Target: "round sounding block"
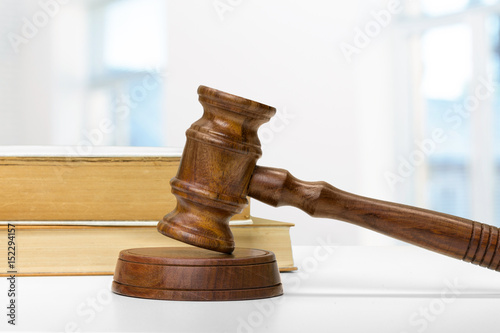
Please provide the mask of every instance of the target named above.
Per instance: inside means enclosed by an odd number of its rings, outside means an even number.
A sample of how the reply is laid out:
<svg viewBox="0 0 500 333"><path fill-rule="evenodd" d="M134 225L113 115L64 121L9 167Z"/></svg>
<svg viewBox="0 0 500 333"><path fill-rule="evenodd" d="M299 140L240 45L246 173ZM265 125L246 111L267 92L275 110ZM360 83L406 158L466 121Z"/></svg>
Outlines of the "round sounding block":
<svg viewBox="0 0 500 333"><path fill-rule="evenodd" d="M143 298L165 300L196 301L218 301L245 300L267 298L282 295L283 291L278 267L274 253L265 250L242 248L236 248L232 254L225 254L194 247L161 247L157 248L140 248L124 250L120 252L114 276L112 288L113 292L122 295Z"/></svg>

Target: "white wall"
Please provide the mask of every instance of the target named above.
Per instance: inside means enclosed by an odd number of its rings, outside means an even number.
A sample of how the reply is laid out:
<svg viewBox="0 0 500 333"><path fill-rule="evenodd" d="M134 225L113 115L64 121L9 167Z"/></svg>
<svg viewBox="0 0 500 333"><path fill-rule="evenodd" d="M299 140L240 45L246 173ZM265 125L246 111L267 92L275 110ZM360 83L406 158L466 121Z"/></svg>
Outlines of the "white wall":
<svg viewBox="0 0 500 333"><path fill-rule="evenodd" d="M0 119L0 139L2 144L33 144L37 142L50 142L50 114L45 112L36 112L36 110L50 110L50 93L49 84L40 84L42 79L49 77L50 69L50 50L39 46L48 45L49 34L45 31L40 32L36 38L26 45L15 50L7 37L9 33L19 34L23 23L22 19L37 10L37 5L35 1L27 1L21 2L5 1L0 7L0 34L2 38L0 45L0 76L2 80L2 85L0 91L1 96ZM36 49L40 52L31 52Z"/></svg>
<svg viewBox="0 0 500 333"><path fill-rule="evenodd" d="M184 145L184 132L203 112L197 100L196 89L201 84L274 106L280 111L293 115L281 130L275 132L273 138L262 140L264 153L258 164L286 168L297 177L307 180L324 180L342 189L371 197L392 200L393 194L383 178L383 173L391 168L393 157L394 120L391 46L392 24L382 30L349 64L340 50L340 42L353 43L356 27L363 29L371 19L370 11L384 9L386 2L368 4L364 1L230 1L211 1L170 1L168 9L168 124L168 145L179 146ZM274 208L252 201L252 215L297 223L292 232L294 245L314 244L319 236L334 244L352 244L356 243L381 244L388 239L342 222L312 218L297 209L289 207ZM229 9L222 14L223 20L215 8L215 4L226 4Z"/></svg>
<svg viewBox="0 0 500 333"><path fill-rule="evenodd" d="M18 1L6 0L0 3L0 74L2 81L0 85L0 145L62 145L75 144L80 137L85 99L84 90L88 70L85 65L87 61L86 19L85 2L72 2L55 6L56 2L29 0ZM43 8L40 4L50 4L50 16Z"/></svg>

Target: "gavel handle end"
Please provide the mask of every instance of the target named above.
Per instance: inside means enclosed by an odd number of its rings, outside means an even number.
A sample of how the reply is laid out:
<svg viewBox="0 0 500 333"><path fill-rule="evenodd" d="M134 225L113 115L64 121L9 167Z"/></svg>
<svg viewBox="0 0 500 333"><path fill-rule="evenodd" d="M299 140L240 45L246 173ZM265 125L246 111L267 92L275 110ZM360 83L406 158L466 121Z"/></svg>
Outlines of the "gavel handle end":
<svg viewBox="0 0 500 333"><path fill-rule="evenodd" d="M293 177L287 170L256 166L248 190L248 195L253 198L275 207L287 205L296 207L315 217L331 218L348 222L427 249L439 253L495 270L500 272L500 230L493 226L450 215L410 206L363 197L340 190L325 182L306 182Z"/></svg>

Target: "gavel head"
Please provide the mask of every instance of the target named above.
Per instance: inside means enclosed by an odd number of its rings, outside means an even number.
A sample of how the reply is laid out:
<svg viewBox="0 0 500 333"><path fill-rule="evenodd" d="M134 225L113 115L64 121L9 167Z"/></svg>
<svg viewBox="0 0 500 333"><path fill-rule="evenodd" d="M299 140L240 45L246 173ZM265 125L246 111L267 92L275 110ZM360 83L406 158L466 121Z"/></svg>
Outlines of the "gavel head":
<svg viewBox="0 0 500 333"><path fill-rule="evenodd" d="M189 244L208 249L225 253L232 253L235 246L233 236L229 227L229 221L233 215L240 213L248 203L247 190L256 162L262 153L257 133L259 126L269 121L276 112L276 108L200 85L198 89L199 100L205 110L202 118L195 122L186 133L187 139L177 176L171 180L172 192L177 200L177 207L159 222L157 228L160 233Z"/></svg>

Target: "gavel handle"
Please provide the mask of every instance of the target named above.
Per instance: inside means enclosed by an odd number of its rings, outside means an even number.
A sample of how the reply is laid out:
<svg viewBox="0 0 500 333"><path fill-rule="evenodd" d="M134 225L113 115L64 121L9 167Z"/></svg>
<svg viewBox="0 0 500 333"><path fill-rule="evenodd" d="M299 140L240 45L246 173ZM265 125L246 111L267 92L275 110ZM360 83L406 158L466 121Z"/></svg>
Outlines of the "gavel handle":
<svg viewBox="0 0 500 333"><path fill-rule="evenodd" d="M248 195L265 203L276 207L286 205L297 207L314 217L330 218L345 221L430 250L491 269L500 271L500 230L495 227L459 217L419 208L359 196L340 190L325 182L306 182L295 178L286 170L256 166L248 190Z"/></svg>

